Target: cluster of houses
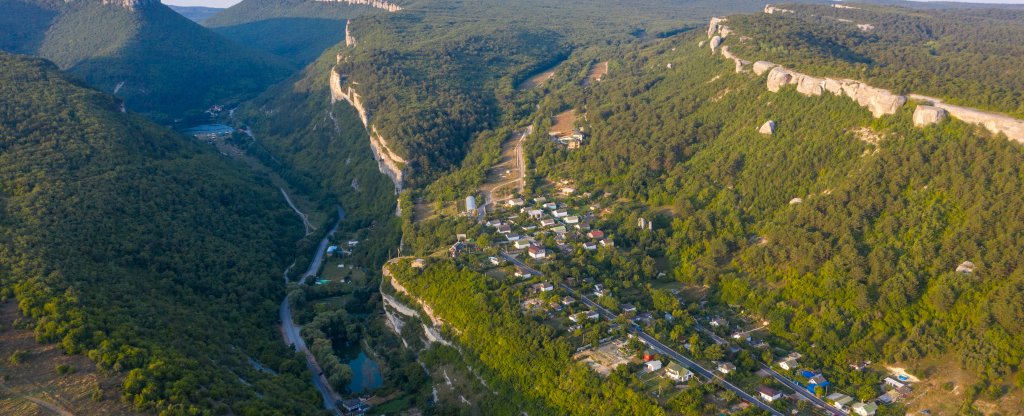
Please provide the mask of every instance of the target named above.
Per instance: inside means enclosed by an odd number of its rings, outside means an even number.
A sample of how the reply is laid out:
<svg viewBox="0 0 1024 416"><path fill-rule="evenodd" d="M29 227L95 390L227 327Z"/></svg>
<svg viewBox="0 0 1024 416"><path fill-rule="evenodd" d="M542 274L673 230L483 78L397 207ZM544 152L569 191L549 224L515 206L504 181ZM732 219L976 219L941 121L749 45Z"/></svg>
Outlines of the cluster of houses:
<svg viewBox="0 0 1024 416"><path fill-rule="evenodd" d="M528 257L535 260L541 260L549 257L551 253L537 241L545 234L551 234L563 252L571 252L572 248L568 243L570 238L576 236L584 237L580 247L586 250L596 250L599 246L614 247L614 242L600 230L592 229L590 224L591 214L575 215L565 206L553 201L548 201L546 197L533 198L534 205L529 207L523 198L514 198L504 202L508 209L518 209L520 214L524 214L526 221L521 224L517 224L520 220L517 214L504 219L494 219L487 221L486 225L495 229L497 233L503 236L514 250L524 250Z"/></svg>

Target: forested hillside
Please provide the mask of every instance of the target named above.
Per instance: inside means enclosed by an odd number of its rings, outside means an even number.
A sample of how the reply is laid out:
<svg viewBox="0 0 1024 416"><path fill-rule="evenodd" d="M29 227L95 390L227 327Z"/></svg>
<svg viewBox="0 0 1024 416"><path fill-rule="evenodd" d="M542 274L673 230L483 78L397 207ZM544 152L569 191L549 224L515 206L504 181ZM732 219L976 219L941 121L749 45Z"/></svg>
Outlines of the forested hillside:
<svg viewBox="0 0 1024 416"><path fill-rule="evenodd" d="M749 60L766 59L801 71L862 80L879 87L892 89L899 93L915 93L943 98L949 102L1024 117L1024 9L910 10L901 8L863 5L856 8L838 8L826 6L792 5L793 13L738 15L727 22L736 32L751 38L750 42L730 43L732 51Z"/></svg>
<svg viewBox="0 0 1024 416"><path fill-rule="evenodd" d="M344 51L340 72L348 76L362 96L378 130L400 156L408 161L406 178L412 187L425 185L460 162L478 133L529 114L530 107L514 101L515 86L535 74L557 65L576 49L591 45L610 46L644 42L702 24L710 14L759 10L764 4L752 1L715 2L711 1L683 2L652 0L640 2L612 1L593 2L581 1L553 2L534 0L511 3L502 1L424 1L413 2L401 12L376 14L354 21L351 30L359 44L353 49Z"/></svg>
<svg viewBox="0 0 1024 416"><path fill-rule="evenodd" d="M97 0L68 2L41 0L1 0L0 5L0 23L5 28L0 36L0 50L43 56L95 88L122 97L129 110L153 115L162 120L177 116L188 110L202 110L213 104L254 95L290 74L291 67L278 57L248 49L240 44L225 39L191 21L158 2L143 2L131 9L115 4L104 4Z"/></svg>
<svg viewBox="0 0 1024 416"><path fill-rule="evenodd" d="M312 196L324 211L332 211L335 204L341 204L346 211L347 225L356 230L376 223L380 233L369 243L377 246L371 252L374 258L367 261L375 269L385 261L388 249L396 244L399 238L395 213L397 196L393 184L379 171L370 148L368 136L355 110L345 102L332 102L328 84L328 74L339 49L333 47L303 71L240 107L237 118L252 130L257 139L242 139L238 144L280 174L301 193Z"/></svg>
<svg viewBox="0 0 1024 416"><path fill-rule="evenodd" d="M268 181L206 147L153 124L136 115L120 113L117 100L66 80L52 63L0 53L0 159L0 297L16 300L38 342L57 343L66 353L87 355L102 370L123 378L122 398L140 410L173 414L318 414L320 399L307 382L309 375L301 360L293 357L274 328L277 306L285 290L280 272L293 260L295 242L302 237L301 224Z"/></svg>
<svg viewBox="0 0 1024 416"><path fill-rule="evenodd" d="M951 120L923 129L912 127L911 106L879 120L847 98L835 96L805 97L790 87L773 94L764 88L766 76L735 72L733 62L711 55L700 34L687 35L616 58L617 73L593 88L569 87L542 102L541 114L559 111L566 102L586 114L593 137L581 150L570 152L547 140L535 140L531 146L537 172L533 185L560 178L574 179L581 189L606 191L672 214L663 244L679 281L708 285L719 302L744 306L769 321L773 333L827 368L841 369L858 360L912 362L928 357L954 357L981 380L973 388L997 399L1008 386L1024 384L1018 376L1024 332L1020 322L1024 282L1022 209L1014 202L1024 196L1024 151L1019 144L992 135L980 127ZM772 136L757 132L768 119L778 126ZM971 273L955 271L965 260L977 265ZM952 87L934 92L952 98L962 90Z"/></svg>
<svg viewBox="0 0 1024 416"><path fill-rule="evenodd" d="M345 21L367 14L384 12L367 6L352 5L341 2L333 2L310 0L245 0L225 10L203 24L227 38L256 49L272 53L300 65L309 64L329 48L345 40Z"/></svg>

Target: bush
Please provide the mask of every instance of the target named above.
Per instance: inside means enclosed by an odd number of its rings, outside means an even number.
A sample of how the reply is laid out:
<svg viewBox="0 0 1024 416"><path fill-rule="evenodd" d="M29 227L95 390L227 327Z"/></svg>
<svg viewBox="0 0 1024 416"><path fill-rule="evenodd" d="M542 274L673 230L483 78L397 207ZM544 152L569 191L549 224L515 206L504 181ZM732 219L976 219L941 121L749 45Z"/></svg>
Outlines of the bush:
<svg viewBox="0 0 1024 416"><path fill-rule="evenodd" d="M23 363L28 357L28 352L23 350L16 350L9 358L9 363L12 365L17 365Z"/></svg>

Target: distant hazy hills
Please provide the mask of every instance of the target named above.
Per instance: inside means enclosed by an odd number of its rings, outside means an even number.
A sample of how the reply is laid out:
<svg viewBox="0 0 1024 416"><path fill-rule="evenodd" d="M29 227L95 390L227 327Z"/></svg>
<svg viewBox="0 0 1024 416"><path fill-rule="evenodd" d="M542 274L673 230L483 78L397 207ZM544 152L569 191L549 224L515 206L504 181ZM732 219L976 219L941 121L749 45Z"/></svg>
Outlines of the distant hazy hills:
<svg viewBox="0 0 1024 416"><path fill-rule="evenodd" d="M198 23L201 23L225 9L222 8L217 8L193 6L182 6L168 5L168 7L189 19Z"/></svg>
<svg viewBox="0 0 1024 416"><path fill-rule="evenodd" d="M296 64L304 65L310 63L322 54L324 50L344 40L345 36L345 20L371 13L386 13L368 6L310 0L244 0L204 22L205 26L230 39L254 48L280 56Z"/></svg>
<svg viewBox="0 0 1024 416"><path fill-rule="evenodd" d="M186 110L201 108L219 101L256 93L289 74L292 68L278 57L252 50L227 40L155 1L128 0L112 2L90 0L70 2L42 0L0 0L0 50L45 57L95 87L123 98L130 110L158 115L179 114Z"/></svg>

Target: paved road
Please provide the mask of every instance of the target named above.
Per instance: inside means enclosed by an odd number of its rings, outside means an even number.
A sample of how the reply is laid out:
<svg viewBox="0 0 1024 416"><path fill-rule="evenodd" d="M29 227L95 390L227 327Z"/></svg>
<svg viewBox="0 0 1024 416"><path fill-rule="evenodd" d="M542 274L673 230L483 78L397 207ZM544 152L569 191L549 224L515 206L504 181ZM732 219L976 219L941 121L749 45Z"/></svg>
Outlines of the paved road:
<svg viewBox="0 0 1024 416"><path fill-rule="evenodd" d="M331 387L312 353L308 349L300 334L301 327L295 324L287 295L280 304L279 315L282 325L282 334L286 343L305 355L307 367L313 375L312 382L322 396L324 407L336 415L342 415L341 411L335 403L342 398ZM321 266L329 242L329 238L333 235L345 216L344 211L338 206L339 219L319 244L309 267L299 280L299 284L304 284L310 276L315 276ZM284 279L288 281L288 269L284 274Z"/></svg>
<svg viewBox="0 0 1024 416"><path fill-rule="evenodd" d="M674 350L670 348L643 331L638 325L630 323L629 330L644 342L655 350L668 356L674 360L682 363L688 368L704 378L711 380L723 387L734 392L740 398L776 416L783 416L783 414L752 396L731 383ZM561 287L598 312L603 318L614 321L617 317L615 314L564 284L560 284ZM535 275L543 275L540 271L533 269L509 254L502 252L501 256L522 269Z"/></svg>
<svg viewBox="0 0 1024 416"><path fill-rule="evenodd" d="M835 408L829 405L824 401L808 391L808 390L786 377L778 373L769 366L762 363L760 363L761 368L767 372L778 381L784 384L820 408L822 408L834 415L848 415L849 413Z"/></svg>

